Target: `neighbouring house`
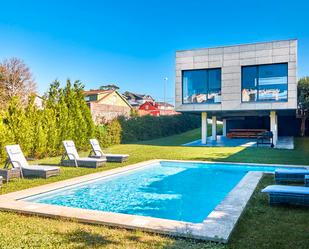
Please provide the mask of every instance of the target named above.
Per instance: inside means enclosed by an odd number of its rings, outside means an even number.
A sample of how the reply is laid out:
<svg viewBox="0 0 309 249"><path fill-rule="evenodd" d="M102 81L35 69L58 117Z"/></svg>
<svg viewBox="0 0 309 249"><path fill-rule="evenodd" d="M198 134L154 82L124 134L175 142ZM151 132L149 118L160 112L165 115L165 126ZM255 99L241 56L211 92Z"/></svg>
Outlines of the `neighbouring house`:
<svg viewBox="0 0 309 249"><path fill-rule="evenodd" d="M137 109L143 104L146 102L154 102L154 99L149 95L143 94L139 94L126 91L124 94L123 94L132 107L136 108Z"/></svg>
<svg viewBox="0 0 309 249"><path fill-rule="evenodd" d="M43 109L43 98L40 96L36 94L35 93L34 103L37 107L39 109Z"/></svg>
<svg viewBox="0 0 309 249"><path fill-rule="evenodd" d="M146 102L139 106L138 110L138 114L141 116L149 115L154 116L160 116L160 111L156 105L155 106L155 102L151 102L147 101Z"/></svg>
<svg viewBox="0 0 309 249"><path fill-rule="evenodd" d="M107 122L119 116L130 117L131 113L132 107L128 102L125 97L115 90L91 90L83 92L85 100L90 108L93 119L96 123L102 123Z"/></svg>
<svg viewBox="0 0 309 249"><path fill-rule="evenodd" d="M223 136L227 135L231 129L263 129L272 131L275 147L279 136L296 136L299 129L296 117L297 101L297 39L292 39L251 44L177 51L176 56L176 111L196 113L201 114L202 127L201 144L207 144L207 118L212 118L212 140L217 140L216 123L220 119L223 123Z"/></svg>
<svg viewBox="0 0 309 249"><path fill-rule="evenodd" d="M175 111L175 109L174 105L170 104L171 103L160 102L156 102L157 107L160 111L160 116L164 116L177 115L181 113Z"/></svg>
<svg viewBox="0 0 309 249"><path fill-rule="evenodd" d="M145 103L139 106L138 113L141 116L147 115L156 116L160 116L175 115L179 114L174 110L174 106L168 103L160 102L150 102L146 101Z"/></svg>
<svg viewBox="0 0 309 249"><path fill-rule="evenodd" d="M172 104L163 102L156 102L157 105L159 110L174 110L174 106Z"/></svg>

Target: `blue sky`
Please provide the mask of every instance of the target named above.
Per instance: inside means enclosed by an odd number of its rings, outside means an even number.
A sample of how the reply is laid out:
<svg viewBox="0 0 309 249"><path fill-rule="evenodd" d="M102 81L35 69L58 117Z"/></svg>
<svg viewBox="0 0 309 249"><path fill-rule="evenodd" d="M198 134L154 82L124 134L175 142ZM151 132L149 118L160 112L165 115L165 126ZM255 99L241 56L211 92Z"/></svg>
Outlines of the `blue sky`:
<svg viewBox="0 0 309 249"><path fill-rule="evenodd" d="M46 91L50 82L57 78L64 82L67 78L80 80L86 85L86 89L96 88L105 83L115 83L120 86L122 92L126 90L151 94L159 100L163 100L163 78L168 76L167 97L171 103L174 99L174 59L176 50L234 44L293 38L299 38L299 69L298 76L309 75L309 1L261 0L232 1L182 0L175 1L167 0L94 1L90 0L86 1L35 1L1 1L0 30L0 59L15 57L22 58L31 69L38 85L38 89L41 94Z"/></svg>

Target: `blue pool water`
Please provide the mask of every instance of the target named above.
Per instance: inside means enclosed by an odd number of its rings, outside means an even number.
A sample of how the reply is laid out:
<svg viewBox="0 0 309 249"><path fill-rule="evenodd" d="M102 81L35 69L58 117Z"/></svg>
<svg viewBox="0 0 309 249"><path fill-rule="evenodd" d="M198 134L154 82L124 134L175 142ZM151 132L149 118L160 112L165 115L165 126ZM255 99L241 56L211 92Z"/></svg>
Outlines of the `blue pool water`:
<svg viewBox="0 0 309 249"><path fill-rule="evenodd" d="M87 209L155 217L198 223L203 221L208 215L240 181L248 171L265 171L272 172L277 168L273 167L252 166L229 164L222 164L218 163L212 164L202 163L168 162L163 161L139 169L81 184L76 186L72 186L42 194L26 198L26 200L34 202Z"/></svg>

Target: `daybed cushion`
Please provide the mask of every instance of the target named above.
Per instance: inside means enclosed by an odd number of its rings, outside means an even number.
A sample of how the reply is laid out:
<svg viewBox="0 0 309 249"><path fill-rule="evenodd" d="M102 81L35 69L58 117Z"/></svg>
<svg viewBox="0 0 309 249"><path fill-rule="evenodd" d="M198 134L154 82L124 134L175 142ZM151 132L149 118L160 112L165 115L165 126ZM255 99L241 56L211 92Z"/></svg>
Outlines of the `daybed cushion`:
<svg viewBox="0 0 309 249"><path fill-rule="evenodd" d="M23 169L31 170L42 171L46 171L59 170L60 168L56 166L52 166L38 165L30 165L26 167L23 167Z"/></svg>
<svg viewBox="0 0 309 249"><path fill-rule="evenodd" d="M116 158L120 157L125 158L125 157L129 157L129 155L125 154L104 154L104 156L109 157L118 157Z"/></svg>
<svg viewBox="0 0 309 249"><path fill-rule="evenodd" d="M77 159L77 163L78 161L82 161L97 162L105 162L106 160L106 158L96 158L85 157Z"/></svg>
<svg viewBox="0 0 309 249"><path fill-rule="evenodd" d="M294 194L309 195L309 189L308 187L296 186L275 185L274 185L269 185L271 186L268 186L261 191L264 193L276 193L285 194L289 194L293 195Z"/></svg>
<svg viewBox="0 0 309 249"><path fill-rule="evenodd" d="M309 174L309 170L307 169L279 169L275 170L275 175L276 173L279 174L297 174L304 175Z"/></svg>

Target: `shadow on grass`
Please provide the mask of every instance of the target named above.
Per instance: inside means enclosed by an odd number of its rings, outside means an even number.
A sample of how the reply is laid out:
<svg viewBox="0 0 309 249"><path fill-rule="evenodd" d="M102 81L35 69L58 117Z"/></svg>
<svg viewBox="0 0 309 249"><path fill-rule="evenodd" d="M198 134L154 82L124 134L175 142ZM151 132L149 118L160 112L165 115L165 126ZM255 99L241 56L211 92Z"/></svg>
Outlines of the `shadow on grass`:
<svg viewBox="0 0 309 249"><path fill-rule="evenodd" d="M47 166L62 166L60 162L58 163L46 163L40 164L38 165Z"/></svg>
<svg viewBox="0 0 309 249"><path fill-rule="evenodd" d="M112 246L112 248L157 248L172 249L189 248L193 249L212 248L222 248L219 244L208 242L191 239L178 238L166 235L148 236L154 233L148 233L150 234L145 236L145 232L139 232L142 234L132 234L128 235L123 238L123 244L121 239L119 242L118 239L114 240L107 239L106 237L99 234L87 231L81 229L77 229L69 233L64 234L65 238L65 242L79 249L86 248L103 248L107 247ZM158 236L163 238L158 240ZM170 241L165 239L171 239ZM211 245L216 247L210 247ZM138 231L134 233L139 233Z"/></svg>
<svg viewBox="0 0 309 249"><path fill-rule="evenodd" d="M142 236L134 235L126 236L126 239L131 241L135 243L143 244L142 248L153 248L174 249L190 248L191 249L201 249L205 248L214 249L224 249L223 245L221 245L217 243L198 240L186 238L174 237L176 236L163 235L155 234L161 237L171 239L168 243L166 240L162 241L154 239L146 239ZM151 234L153 233L148 233Z"/></svg>
<svg viewBox="0 0 309 249"><path fill-rule="evenodd" d="M70 244L72 243L75 244L74 248L89 248L105 246L112 244L115 244L115 241L110 240L103 236L97 233L94 233L79 229L78 229L64 235L66 238L66 242Z"/></svg>
<svg viewBox="0 0 309 249"><path fill-rule="evenodd" d="M292 150L287 149L283 149L248 147L243 147L239 150L232 152L230 151L224 152L228 147L221 147L222 151L214 151L211 153L212 157L212 161L236 162L243 163L251 163L272 164L283 165L281 164L298 165L309 165L309 156L308 158L309 150L309 138L299 138L295 137L295 148ZM200 156L190 159L192 160L207 161L207 157ZM213 149L214 147L208 147ZM216 148L220 149L220 147L216 147ZM232 146L228 148L233 148Z"/></svg>

